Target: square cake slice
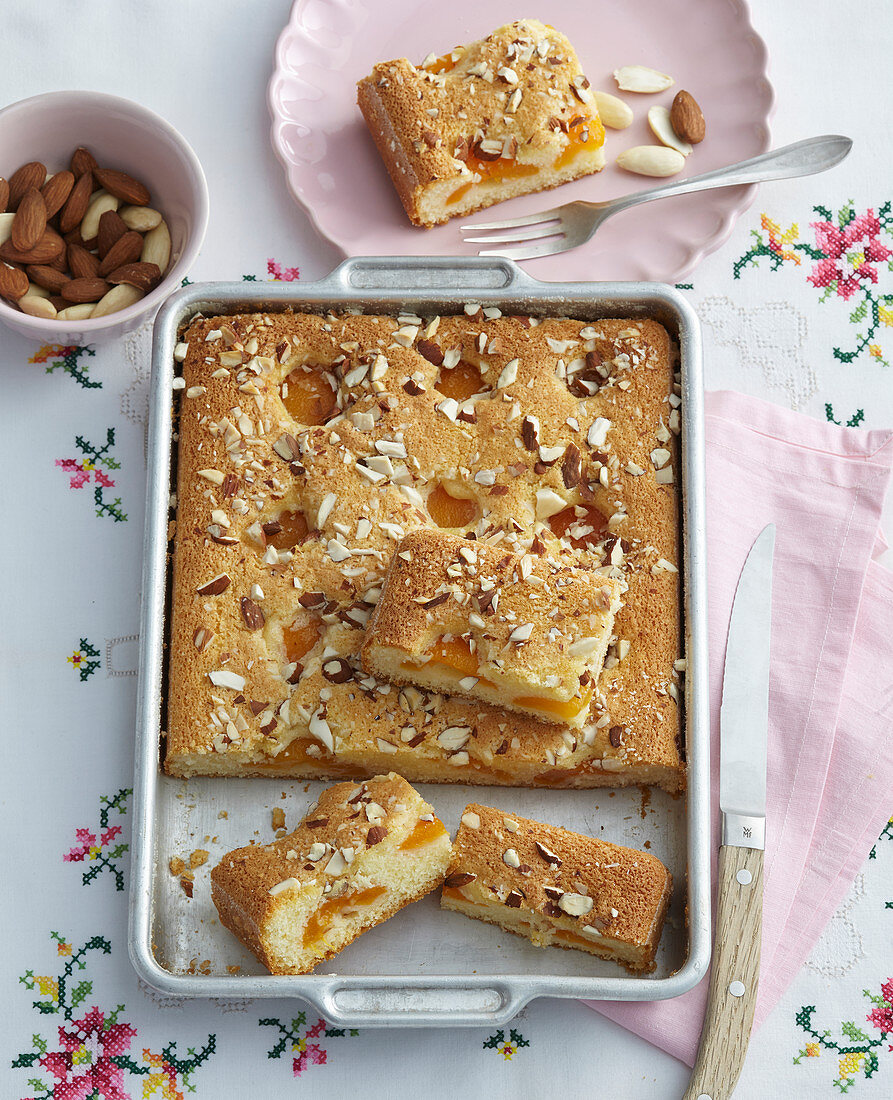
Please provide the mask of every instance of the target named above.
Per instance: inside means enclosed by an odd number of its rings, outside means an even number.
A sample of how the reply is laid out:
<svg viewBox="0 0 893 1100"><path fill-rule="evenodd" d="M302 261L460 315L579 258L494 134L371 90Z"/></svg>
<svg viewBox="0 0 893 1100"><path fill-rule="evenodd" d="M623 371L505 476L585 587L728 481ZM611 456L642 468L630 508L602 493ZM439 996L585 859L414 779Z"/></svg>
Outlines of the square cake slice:
<svg viewBox="0 0 893 1100"><path fill-rule="evenodd" d="M604 166L604 132L590 87L569 40L560 32L535 20L521 20L501 27L486 38L439 57L431 55L417 67L405 58L380 63L358 85L358 104L409 217L414 224L429 227L516 196L549 188L599 170Z"/></svg>
<svg viewBox="0 0 893 1100"><path fill-rule="evenodd" d="M623 583L596 566L582 567L573 552L547 551L543 540L535 540L528 552L518 553L432 529L420 529L404 537L392 559L383 590L372 617L361 652L364 668L395 683L410 683L450 695L464 695L574 728L581 729L587 720L595 684L605 660Z"/></svg>
<svg viewBox="0 0 893 1100"><path fill-rule="evenodd" d="M326 789L294 832L268 845L251 845L229 852L211 872L212 897L223 925L235 934L274 975L310 973L321 961L332 957L360 935L442 884L451 849L449 834L430 806L401 776L390 772L359 783L344 782Z"/></svg>
<svg viewBox="0 0 893 1100"><path fill-rule="evenodd" d="M672 886L672 878L662 863L650 854L609 843L473 803L465 807L440 901L443 908L494 924L529 939L534 945L573 948L616 961L633 972L652 971Z"/></svg>

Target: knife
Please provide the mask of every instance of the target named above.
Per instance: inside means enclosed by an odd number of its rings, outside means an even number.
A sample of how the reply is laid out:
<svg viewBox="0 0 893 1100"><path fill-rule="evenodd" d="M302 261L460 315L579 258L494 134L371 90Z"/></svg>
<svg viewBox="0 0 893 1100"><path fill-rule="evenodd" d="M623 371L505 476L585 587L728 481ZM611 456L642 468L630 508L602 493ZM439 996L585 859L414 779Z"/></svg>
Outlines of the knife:
<svg viewBox="0 0 893 1100"><path fill-rule="evenodd" d="M765 826L772 570L776 529L771 523L758 535L743 566L734 598L727 642L720 721L720 807L722 814L722 832L718 860L718 893L714 943L707 1008L697 1058L684 1100L727 1100L734 1092L748 1047L756 1001L760 959L763 889L762 884Z"/></svg>

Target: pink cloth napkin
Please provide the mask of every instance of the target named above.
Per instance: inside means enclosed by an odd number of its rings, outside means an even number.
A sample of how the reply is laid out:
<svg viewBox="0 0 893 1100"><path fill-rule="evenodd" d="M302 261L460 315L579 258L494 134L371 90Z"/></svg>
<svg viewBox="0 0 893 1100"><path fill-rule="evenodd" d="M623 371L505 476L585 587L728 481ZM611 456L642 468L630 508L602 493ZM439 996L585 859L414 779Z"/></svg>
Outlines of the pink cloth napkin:
<svg viewBox="0 0 893 1100"><path fill-rule="evenodd" d="M767 839L761 968L755 1027L761 1025L792 980L848 890L893 808L893 577L875 559L885 546L878 527L893 460L893 432L839 428L733 392L708 394L706 405L710 691L713 767L714 867L718 836L719 711L726 638L735 586L745 557L757 534L768 522L776 523L768 760ZM585 1002L598 1011L691 1065L695 1060L707 997L707 979L690 992L674 1000L642 1003Z"/></svg>

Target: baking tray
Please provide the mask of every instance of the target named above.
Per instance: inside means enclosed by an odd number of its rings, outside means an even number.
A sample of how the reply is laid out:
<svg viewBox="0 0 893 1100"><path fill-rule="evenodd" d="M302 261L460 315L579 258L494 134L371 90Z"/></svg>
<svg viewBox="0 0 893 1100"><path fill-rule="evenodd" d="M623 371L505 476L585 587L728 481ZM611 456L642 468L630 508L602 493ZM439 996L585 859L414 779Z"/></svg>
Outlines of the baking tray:
<svg viewBox="0 0 893 1100"><path fill-rule="evenodd" d="M231 998L297 997L307 1002L332 1025L341 1026L502 1026L533 998L544 996L633 1001L672 998L692 988L705 974L710 956L709 737L707 682L703 414L700 334L695 312L674 289L661 284L539 282L503 258L382 257L349 259L319 282L300 284L215 283L189 286L169 299L155 321L152 364L147 503L143 576L129 935L130 956L141 978L168 995ZM439 910L436 893L400 912L307 976L270 976L218 921L211 899L208 872L224 852L252 840L272 840L270 809L281 805L292 828L325 783L271 778L182 780L163 775L160 765L169 580L168 530L172 472L174 347L181 327L195 314L350 308L368 312L460 313L468 300L500 307L504 312L594 320L608 316L653 318L663 323L679 342L682 370L682 483L685 638L685 723L689 782L684 798L635 788L545 791L494 787L419 785L452 831L467 800L481 800L513 812L651 851L666 863L674 876L674 893L653 975L629 976L616 965L578 951L540 949L502 929ZM211 859L195 872L194 898L188 899L167 867L171 855L187 856L194 849L207 849Z"/></svg>

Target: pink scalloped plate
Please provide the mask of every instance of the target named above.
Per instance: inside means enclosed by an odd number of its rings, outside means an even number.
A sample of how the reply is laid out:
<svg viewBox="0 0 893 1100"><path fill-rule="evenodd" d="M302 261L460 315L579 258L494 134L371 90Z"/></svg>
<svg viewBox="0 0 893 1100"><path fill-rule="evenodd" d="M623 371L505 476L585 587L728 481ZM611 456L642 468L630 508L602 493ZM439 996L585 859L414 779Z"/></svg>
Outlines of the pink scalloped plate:
<svg viewBox="0 0 893 1100"><path fill-rule="evenodd" d="M405 56L417 63L430 52L445 53L458 43L474 41L512 19L539 15L568 35L593 86L623 96L635 111L635 122L624 131L608 131L607 167L599 173L548 191L511 200L465 220L473 222L520 216L576 199L603 200L640 190L659 182L621 171L612 161L628 146L655 142L646 122L647 109L654 103L670 104L677 89L687 88L702 105L709 135L688 158L683 175L694 175L756 155L769 147L773 91L767 76L767 48L752 26L744 0L637 0L590 7L575 0L552 0L539 12L521 11L514 0L297 0L275 50L275 69L268 89L273 146L286 171L288 185L319 231L347 255L472 255L476 247L462 242L457 221L429 230L413 227L408 221L356 105L356 83L379 61ZM627 211L608 222L589 243L569 252L524 262L532 274L543 279L680 281L704 256L724 243L736 219L754 200L755 188L732 188L663 200ZM611 74L614 68L639 63L673 75L676 85L660 95L619 94Z"/></svg>

